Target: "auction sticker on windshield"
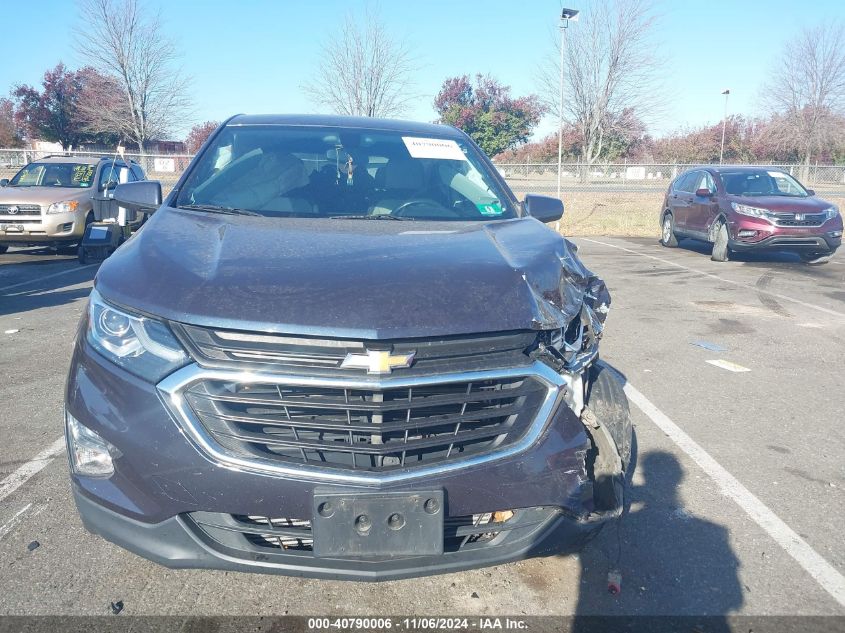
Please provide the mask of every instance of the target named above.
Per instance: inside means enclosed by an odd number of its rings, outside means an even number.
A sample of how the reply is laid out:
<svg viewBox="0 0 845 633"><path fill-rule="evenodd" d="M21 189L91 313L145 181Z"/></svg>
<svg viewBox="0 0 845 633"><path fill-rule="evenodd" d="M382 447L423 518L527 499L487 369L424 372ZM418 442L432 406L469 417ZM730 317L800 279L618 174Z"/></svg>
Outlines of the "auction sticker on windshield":
<svg viewBox="0 0 845 633"><path fill-rule="evenodd" d="M429 159L458 160L466 160L466 157L456 141L449 139L442 139L411 137L404 137L403 135L402 139L412 158Z"/></svg>

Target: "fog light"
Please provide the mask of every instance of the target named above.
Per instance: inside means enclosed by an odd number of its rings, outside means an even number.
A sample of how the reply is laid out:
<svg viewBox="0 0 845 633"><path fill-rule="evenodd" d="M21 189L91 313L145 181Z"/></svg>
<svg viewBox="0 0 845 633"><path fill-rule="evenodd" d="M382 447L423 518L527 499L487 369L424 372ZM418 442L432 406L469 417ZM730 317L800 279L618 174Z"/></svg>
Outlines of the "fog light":
<svg viewBox="0 0 845 633"><path fill-rule="evenodd" d="M70 463L74 473L85 476L106 478L114 474L113 457L119 455L117 449L93 431L83 425L67 412L66 421Z"/></svg>
<svg viewBox="0 0 845 633"><path fill-rule="evenodd" d="M746 238L753 237L757 234L757 230L742 230L738 231L738 237L742 238Z"/></svg>
<svg viewBox="0 0 845 633"><path fill-rule="evenodd" d="M829 236L833 238L841 238L843 233L842 231L831 231L830 233L829 231Z"/></svg>

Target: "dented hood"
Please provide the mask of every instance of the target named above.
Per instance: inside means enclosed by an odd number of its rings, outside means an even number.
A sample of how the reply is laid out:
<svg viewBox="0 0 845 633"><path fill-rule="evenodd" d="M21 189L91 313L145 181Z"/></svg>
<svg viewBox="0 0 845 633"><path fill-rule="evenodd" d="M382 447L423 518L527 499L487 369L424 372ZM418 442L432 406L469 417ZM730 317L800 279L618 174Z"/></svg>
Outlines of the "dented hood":
<svg viewBox="0 0 845 633"><path fill-rule="evenodd" d="M419 337L529 329L547 329L565 326L601 284L576 258L573 246L533 218L485 223L406 222L229 216L164 207L140 231L101 266L95 285L107 300L149 314L181 322L235 329L369 339Z"/></svg>

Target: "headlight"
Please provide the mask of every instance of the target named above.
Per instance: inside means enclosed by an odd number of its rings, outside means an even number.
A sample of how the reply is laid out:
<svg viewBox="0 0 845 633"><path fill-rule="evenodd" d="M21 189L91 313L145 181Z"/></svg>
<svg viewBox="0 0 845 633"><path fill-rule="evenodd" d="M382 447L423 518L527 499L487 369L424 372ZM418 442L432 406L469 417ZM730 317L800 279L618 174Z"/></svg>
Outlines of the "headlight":
<svg viewBox="0 0 845 633"><path fill-rule="evenodd" d="M826 220L830 220L836 218L839 214L839 210L836 205L832 205L824 211Z"/></svg>
<svg viewBox="0 0 845 633"><path fill-rule="evenodd" d="M188 357L166 325L158 321L145 317L129 314L106 303L96 290L92 290L89 302L87 340L95 349L108 359L130 372L151 382L157 382L163 377L187 363Z"/></svg>
<svg viewBox="0 0 845 633"><path fill-rule="evenodd" d="M745 215L756 217L766 218L770 212L769 210L755 207L734 202L730 203L735 212Z"/></svg>
<svg viewBox="0 0 845 633"><path fill-rule="evenodd" d="M76 211L79 203L76 201L65 201L51 204L48 208L47 211L48 214L55 214L68 213Z"/></svg>

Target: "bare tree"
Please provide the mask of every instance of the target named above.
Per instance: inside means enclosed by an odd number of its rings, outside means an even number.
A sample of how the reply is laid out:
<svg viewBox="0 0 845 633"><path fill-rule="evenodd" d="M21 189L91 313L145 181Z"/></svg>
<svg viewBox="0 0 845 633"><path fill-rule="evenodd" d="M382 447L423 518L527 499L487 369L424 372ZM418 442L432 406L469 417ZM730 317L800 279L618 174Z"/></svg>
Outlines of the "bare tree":
<svg viewBox="0 0 845 633"><path fill-rule="evenodd" d="M190 105L187 82L176 65L177 53L173 42L162 33L159 15L144 14L138 0L80 0L80 14L86 26L77 40L77 49L83 59L101 74L100 86L92 86L84 102L84 111L89 127L98 132L112 132L137 143L142 154L149 140L166 136L187 119Z"/></svg>
<svg viewBox="0 0 845 633"><path fill-rule="evenodd" d="M355 116L388 117L402 114L413 97L411 77L416 67L410 49L404 41L393 39L378 17L367 9L363 25L358 23L351 14L345 18L338 37L331 38L322 45L321 62L313 81L302 87L314 103L330 108L335 113Z"/></svg>
<svg viewBox="0 0 845 633"><path fill-rule="evenodd" d="M628 137L633 131L625 127L631 121L648 120L658 115L664 97L660 78L660 67L652 36L657 21L650 0L610 0L606 2L594 2L567 31L565 44L563 118L579 131L581 150L581 162L590 166L606 152L608 141L615 136ZM555 53L547 56L549 61L540 68L538 79L542 98L551 113L559 115L560 40L556 34Z"/></svg>
<svg viewBox="0 0 845 633"><path fill-rule="evenodd" d="M803 158L805 179L813 156L826 146L842 140L845 134L841 126L841 117L845 112L845 24L836 22L805 29L793 40L786 45L779 61L772 70L770 79L763 89L763 99L780 122L779 126L769 126L778 146L794 150Z"/></svg>

